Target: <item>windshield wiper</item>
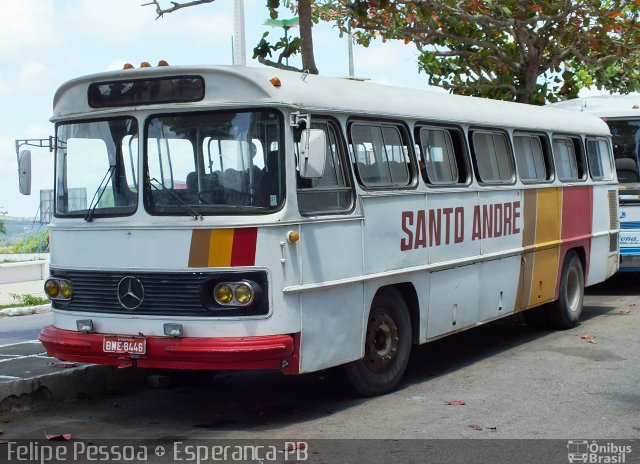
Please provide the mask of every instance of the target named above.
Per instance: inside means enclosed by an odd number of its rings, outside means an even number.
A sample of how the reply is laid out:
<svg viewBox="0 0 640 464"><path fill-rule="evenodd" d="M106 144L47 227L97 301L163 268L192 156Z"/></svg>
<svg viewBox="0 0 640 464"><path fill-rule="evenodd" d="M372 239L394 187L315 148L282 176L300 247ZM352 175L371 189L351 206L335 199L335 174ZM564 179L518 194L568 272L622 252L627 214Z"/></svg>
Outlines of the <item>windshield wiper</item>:
<svg viewBox="0 0 640 464"><path fill-rule="evenodd" d="M83 219L88 222L92 222L94 213L112 177L115 170L115 166L110 166L107 172L101 181L96 191L93 196L86 213ZM96 199L96 195L98 195L97 201Z"/></svg>
<svg viewBox="0 0 640 464"><path fill-rule="evenodd" d="M154 188L167 194L179 202L187 211L193 215L193 220L203 220L204 218L201 214L187 203L170 189L164 186L165 185L154 178L147 178L149 186ZM159 187L153 184L154 181Z"/></svg>

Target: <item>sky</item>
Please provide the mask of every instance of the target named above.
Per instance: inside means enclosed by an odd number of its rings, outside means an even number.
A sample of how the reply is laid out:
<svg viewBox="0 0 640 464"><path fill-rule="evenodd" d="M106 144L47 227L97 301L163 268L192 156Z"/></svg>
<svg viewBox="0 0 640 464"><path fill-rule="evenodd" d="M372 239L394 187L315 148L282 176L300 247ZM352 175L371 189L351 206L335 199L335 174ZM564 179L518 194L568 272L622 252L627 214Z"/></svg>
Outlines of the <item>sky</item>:
<svg viewBox="0 0 640 464"><path fill-rule="evenodd" d="M35 217L38 211L40 190L53 188L53 154L43 148L32 148L32 194L26 197L18 193L17 161L14 139L45 138L53 134L53 125L49 123L54 92L62 83L77 77L104 71L120 69L127 62L138 66L143 60L154 64L163 59L172 65L232 64L233 0L217 0L210 4L181 9L156 20L155 6L141 6L151 0L21 0L3 1L0 18L0 212L15 217ZM412 44L376 41L368 48L354 46L355 75L379 83L414 88L427 88L427 75L418 72L416 47ZM331 24L322 23L313 27L313 35L316 63L322 75L348 76L348 43ZM282 30L262 25L267 18L266 0L244 0L247 66L263 66L251 58L253 48L266 30L274 43ZM295 15L283 8L280 18L287 19ZM170 6L170 0L160 0L162 7ZM300 66L298 58L289 64Z"/></svg>
<svg viewBox="0 0 640 464"><path fill-rule="evenodd" d="M3 3L0 19L0 211L15 217L34 217L38 210L40 189L53 188L53 154L45 148L30 148L32 155L32 193L29 197L18 193L17 160L14 141L18 138L45 138L53 134L53 125L49 122L54 92L65 81L84 75L121 68L126 61L137 66L144 60L154 64L163 58L171 65L232 64L233 0L217 0L213 3L182 9L156 20L155 6L141 6L149 0L22 0ZM411 44L378 41L367 49L359 46L354 47L355 75L383 83L415 88L426 88L427 76L418 73L416 47ZM348 47L346 37L340 38L337 30L329 24L320 24L313 28L316 63L322 75L348 76ZM251 58L253 48L265 31L270 31L269 37L275 39L281 35L281 30L262 25L268 16L264 0L245 0L245 17L247 66L263 66ZM285 19L295 15L284 8L280 17ZM160 0L164 7L170 6L169 0ZM291 60L290 64L299 66L299 60Z"/></svg>

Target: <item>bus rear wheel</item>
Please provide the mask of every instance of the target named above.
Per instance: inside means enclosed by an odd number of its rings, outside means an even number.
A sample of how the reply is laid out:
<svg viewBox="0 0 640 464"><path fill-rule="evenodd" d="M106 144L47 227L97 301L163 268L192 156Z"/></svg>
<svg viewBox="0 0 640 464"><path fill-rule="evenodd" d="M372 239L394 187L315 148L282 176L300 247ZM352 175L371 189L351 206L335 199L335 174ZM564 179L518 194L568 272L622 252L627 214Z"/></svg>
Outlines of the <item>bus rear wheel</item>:
<svg viewBox="0 0 640 464"><path fill-rule="evenodd" d="M375 396L390 392L398 385L405 371L411 351L411 322L407 306L401 294L396 289L385 289L374 298L369 315L365 338L364 357L345 366L346 377L353 388L358 394L365 396Z"/></svg>
<svg viewBox="0 0 640 464"><path fill-rule="evenodd" d="M569 329L575 327L578 323L583 309L584 289L584 274L582 264L580 259L574 251L570 251L566 255L563 266L560 281L559 296L558 300L547 307L547 318L553 327L559 329Z"/></svg>

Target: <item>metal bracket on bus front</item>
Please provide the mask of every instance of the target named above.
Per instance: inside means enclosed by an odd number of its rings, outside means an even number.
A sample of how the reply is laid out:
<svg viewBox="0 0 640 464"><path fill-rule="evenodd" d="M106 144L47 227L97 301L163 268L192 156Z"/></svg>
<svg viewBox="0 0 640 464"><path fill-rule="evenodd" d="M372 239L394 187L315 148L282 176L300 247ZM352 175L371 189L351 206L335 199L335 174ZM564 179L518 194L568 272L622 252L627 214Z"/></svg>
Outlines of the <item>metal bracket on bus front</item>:
<svg viewBox="0 0 640 464"><path fill-rule="evenodd" d="M51 153L54 149L54 136L50 136L47 138L33 139L16 139L15 142L16 149L16 153L19 154L21 147L26 146L24 145L44 148L48 148Z"/></svg>
<svg viewBox="0 0 640 464"><path fill-rule="evenodd" d="M294 112L290 114L290 126L299 128L301 122L305 122L305 128L308 129L311 127L311 118L310 114L302 114L299 112Z"/></svg>

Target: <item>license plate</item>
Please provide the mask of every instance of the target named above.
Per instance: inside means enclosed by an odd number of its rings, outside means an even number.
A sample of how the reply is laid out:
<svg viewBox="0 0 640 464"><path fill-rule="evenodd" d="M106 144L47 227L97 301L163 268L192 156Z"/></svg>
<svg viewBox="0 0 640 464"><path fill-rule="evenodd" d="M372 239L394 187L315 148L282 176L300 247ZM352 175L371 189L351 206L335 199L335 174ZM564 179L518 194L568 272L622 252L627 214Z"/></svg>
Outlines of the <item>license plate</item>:
<svg viewBox="0 0 640 464"><path fill-rule="evenodd" d="M140 337L134 337L112 336L108 335L104 337L103 350L105 353L126 354L131 354L142 355L146 353L146 338Z"/></svg>

